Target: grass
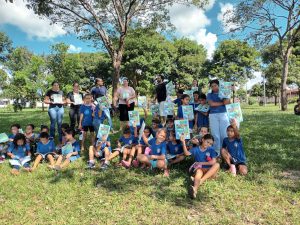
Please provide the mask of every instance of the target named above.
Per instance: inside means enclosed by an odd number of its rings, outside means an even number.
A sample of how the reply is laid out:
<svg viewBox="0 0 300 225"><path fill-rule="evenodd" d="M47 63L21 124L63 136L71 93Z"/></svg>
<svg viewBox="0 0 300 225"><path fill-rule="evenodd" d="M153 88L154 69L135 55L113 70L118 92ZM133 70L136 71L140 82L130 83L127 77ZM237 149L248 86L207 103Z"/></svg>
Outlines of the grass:
<svg viewBox="0 0 300 225"><path fill-rule="evenodd" d="M67 170L57 174L46 169L46 165L41 165L36 172L30 174L22 173L17 177L10 175L10 168L7 161L1 165L0 182L0 224L7 224L299 224L300 218L299 208L300 202L300 144L299 140L300 126L300 117L292 115L291 106L289 111L283 113L276 107L269 105L265 107L253 106L243 106L244 121L241 125L241 131L247 156L249 169L249 175L245 177L233 177L221 170L217 179L209 181L202 186L196 200L190 200L187 195L187 188L190 182L186 171L191 162L187 159L182 165L174 166L171 170L170 178L164 178L161 173L151 171L147 172L136 169L127 170L113 166L105 172L85 170L86 155L72 164ZM36 110L26 110L19 113L0 111L0 132L9 132L9 125L18 121L22 126L33 122L36 126L49 122L47 113ZM66 114L65 121L69 120ZM113 139L117 138L116 134Z"/></svg>

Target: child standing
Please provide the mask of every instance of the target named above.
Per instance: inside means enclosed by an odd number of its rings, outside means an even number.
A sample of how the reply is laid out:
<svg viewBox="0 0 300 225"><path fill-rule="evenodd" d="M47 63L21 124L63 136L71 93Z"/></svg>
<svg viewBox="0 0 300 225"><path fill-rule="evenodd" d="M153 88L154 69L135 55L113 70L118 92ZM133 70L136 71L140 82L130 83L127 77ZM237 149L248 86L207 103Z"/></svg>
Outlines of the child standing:
<svg viewBox="0 0 300 225"><path fill-rule="evenodd" d="M195 111L195 129L198 129L202 127L208 127L209 125L209 118L208 116L209 112L207 112ZM201 94L199 98L200 104L202 106L207 106L206 97L206 95L205 94Z"/></svg>
<svg viewBox="0 0 300 225"><path fill-rule="evenodd" d="M65 155L62 149L62 154L60 155L59 156L55 164L54 170L60 170L66 167L72 162L79 158L80 156L80 143L74 138L75 134L75 131L72 129L70 128L65 131L65 137L67 142L66 142L65 146L67 145L71 145L72 149L72 151L71 151Z"/></svg>
<svg viewBox="0 0 300 225"><path fill-rule="evenodd" d="M209 133L202 138L201 145L193 148L188 152L185 142L184 136L181 137L181 141L183 146L184 156L188 156L192 155L194 157L195 163L191 166L189 170L192 174L192 179L194 183L189 189L189 194L194 200L196 197L199 186L203 184L207 179L215 177L220 167L216 160L217 154L215 150L211 147L213 144L214 139Z"/></svg>
<svg viewBox="0 0 300 225"><path fill-rule="evenodd" d="M186 94L183 94L182 97L182 104L178 109L177 115L177 119L184 119L183 112L183 110L182 106L188 106L190 101L190 96ZM194 125L194 121L195 120L191 119L189 121L189 127L192 132L192 130Z"/></svg>
<svg viewBox="0 0 300 225"><path fill-rule="evenodd" d="M159 129L156 134L156 138L152 138L149 142L144 133L143 138L143 139L146 145L150 146L150 153L148 154L140 154L138 157L138 161L143 164L144 164L148 167L157 168L164 170L164 176L168 177L169 175L169 171L167 167L166 152L167 154L166 143L166 130L164 129Z"/></svg>
<svg viewBox="0 0 300 225"><path fill-rule="evenodd" d="M236 171L240 173L242 175L246 175L247 173L246 159L245 152L244 152L242 140L239 133L236 120L232 120L231 125L227 127L227 136L229 137L224 138L222 146L221 153L222 157L226 163L229 170L233 175L236 175Z"/></svg>
<svg viewBox="0 0 300 225"><path fill-rule="evenodd" d="M10 163L11 164L13 168L10 172L14 175L18 175L20 169L22 165L26 171L30 173L31 169L29 163L31 154L30 151L30 147L26 142L25 134L17 133L14 138L12 144L11 142L9 147L7 155L11 158Z"/></svg>
<svg viewBox="0 0 300 225"><path fill-rule="evenodd" d="M83 100L84 102L85 103L80 106L80 114L79 129L82 130L83 130L83 136L81 144L81 151L84 151L84 146L87 135L87 132L90 131L91 141L91 143L94 143L95 139L94 129L93 122L93 118L94 106L92 103L92 95L90 94L86 94Z"/></svg>
<svg viewBox="0 0 300 225"><path fill-rule="evenodd" d="M49 134L45 132L42 132L40 135L40 139L38 143L37 144L37 149L36 154L37 156L34 162L34 164L32 168L32 171L36 169L41 161L47 159L49 162L50 163L49 168L53 169L55 163L53 155L56 149L55 145L53 140L49 140Z"/></svg>

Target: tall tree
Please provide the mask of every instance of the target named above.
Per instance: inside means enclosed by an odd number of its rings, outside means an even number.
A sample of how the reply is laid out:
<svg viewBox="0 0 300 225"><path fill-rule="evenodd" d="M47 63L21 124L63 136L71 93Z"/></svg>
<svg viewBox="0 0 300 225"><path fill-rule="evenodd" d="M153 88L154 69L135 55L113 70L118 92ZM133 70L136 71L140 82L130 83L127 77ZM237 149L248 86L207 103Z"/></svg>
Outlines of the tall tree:
<svg viewBox="0 0 300 225"><path fill-rule="evenodd" d="M7 68L13 72L20 71L25 68L30 61L32 56L33 56L33 53L29 51L26 47L20 47L13 49L13 50L7 57L7 61L5 64Z"/></svg>
<svg viewBox="0 0 300 225"><path fill-rule="evenodd" d="M83 38L92 39L96 41L96 44L102 43L104 47L110 55L114 71L114 75L112 80L113 86L113 92L116 90L120 75L121 65L122 60L125 47L125 41L130 24L134 22L140 22L145 25L152 24L159 25L166 25L165 21L169 21L168 13L168 7L175 3L179 3L191 5L191 4L203 7L208 0L145 0L141 1L137 0L106 0L100 1L90 0L68 0L64 1L56 0L47 1L41 0L27 0L28 7L33 9L37 14L50 18L54 23L59 22L70 29L78 33Z"/></svg>
<svg viewBox="0 0 300 225"><path fill-rule="evenodd" d="M0 63L2 63L6 61L7 59L7 57L12 50L13 49L12 46L12 42L9 38L4 32L0 32Z"/></svg>
<svg viewBox="0 0 300 225"><path fill-rule="evenodd" d="M293 46L297 38L297 36L300 32L300 0L244 0L237 5L236 10L229 12L231 16L227 16L227 24L237 24L230 30L233 32L241 31L248 34L247 37L252 39L257 43L263 45L269 44L272 41L278 41L279 45L281 64L282 62L281 85L281 110L287 110L287 82L289 70L289 61Z"/></svg>

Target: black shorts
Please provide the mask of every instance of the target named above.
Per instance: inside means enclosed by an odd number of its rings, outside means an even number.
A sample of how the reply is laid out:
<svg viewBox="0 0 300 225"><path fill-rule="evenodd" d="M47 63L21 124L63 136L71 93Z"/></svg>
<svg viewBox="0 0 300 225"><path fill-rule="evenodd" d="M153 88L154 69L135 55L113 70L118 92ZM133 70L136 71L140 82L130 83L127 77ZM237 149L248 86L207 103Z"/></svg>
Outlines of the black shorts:
<svg viewBox="0 0 300 225"><path fill-rule="evenodd" d="M242 162L237 162L239 163L234 163L234 164L236 167L237 170L239 166L242 165L246 166L246 163ZM224 168L225 170L229 170L230 168L230 166L226 163L224 163Z"/></svg>
<svg viewBox="0 0 300 225"><path fill-rule="evenodd" d="M134 109L135 103L133 103L135 102L131 103L129 107L125 104L119 104L119 108L120 116L119 115L120 121L129 121L128 111L133 111Z"/></svg>
<svg viewBox="0 0 300 225"><path fill-rule="evenodd" d="M95 131L94 126L84 126L82 127L83 131L87 132L89 129L90 132L94 132Z"/></svg>

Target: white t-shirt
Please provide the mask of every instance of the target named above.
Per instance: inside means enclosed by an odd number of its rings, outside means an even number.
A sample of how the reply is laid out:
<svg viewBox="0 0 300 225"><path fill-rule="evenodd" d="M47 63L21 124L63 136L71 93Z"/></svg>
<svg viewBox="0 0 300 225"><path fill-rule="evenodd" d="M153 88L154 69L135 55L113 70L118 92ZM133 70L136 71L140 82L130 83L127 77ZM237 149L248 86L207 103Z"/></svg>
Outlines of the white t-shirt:
<svg viewBox="0 0 300 225"><path fill-rule="evenodd" d="M131 87L123 88L125 87L119 87L117 91L118 96L119 100L119 104L126 104L125 98L126 99L130 98L134 96L135 96L135 92L133 88ZM130 105L133 101L134 103L134 99L131 99L129 102Z"/></svg>

